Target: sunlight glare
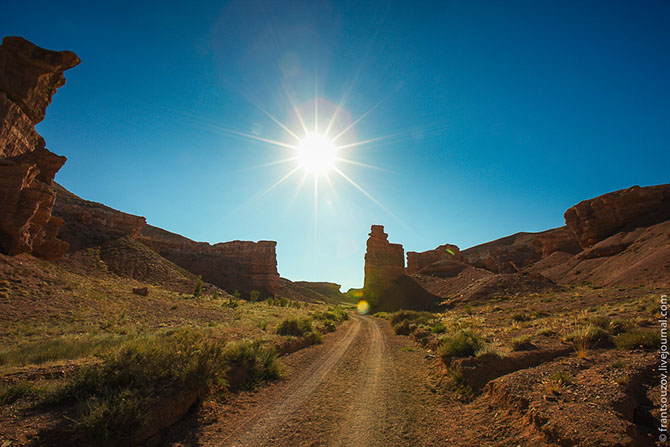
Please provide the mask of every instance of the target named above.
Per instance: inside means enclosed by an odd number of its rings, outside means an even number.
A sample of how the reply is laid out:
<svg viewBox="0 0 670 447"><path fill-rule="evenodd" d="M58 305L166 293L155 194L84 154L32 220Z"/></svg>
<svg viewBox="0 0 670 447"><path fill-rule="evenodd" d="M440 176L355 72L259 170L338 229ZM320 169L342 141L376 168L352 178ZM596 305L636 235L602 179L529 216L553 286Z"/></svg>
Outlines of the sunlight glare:
<svg viewBox="0 0 670 447"><path fill-rule="evenodd" d="M334 167L337 153L337 149L330 139L323 135L317 133L313 133L308 135L298 144L298 157L299 163L303 170L316 175L325 173Z"/></svg>

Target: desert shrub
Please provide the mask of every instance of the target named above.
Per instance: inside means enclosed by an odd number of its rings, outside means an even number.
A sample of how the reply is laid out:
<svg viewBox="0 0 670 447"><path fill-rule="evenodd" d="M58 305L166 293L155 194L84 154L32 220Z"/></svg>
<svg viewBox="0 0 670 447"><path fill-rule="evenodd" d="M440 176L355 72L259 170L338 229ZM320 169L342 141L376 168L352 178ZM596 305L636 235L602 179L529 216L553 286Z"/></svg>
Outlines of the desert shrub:
<svg viewBox="0 0 670 447"><path fill-rule="evenodd" d="M642 329L638 328L623 333L615 337L615 343L618 349L623 350L630 350L640 348L647 350L657 350L661 345L660 334L658 330L652 329Z"/></svg>
<svg viewBox="0 0 670 447"><path fill-rule="evenodd" d="M307 339L313 344L321 344L322 342L322 334L318 331L313 331L308 334L307 335Z"/></svg>
<svg viewBox="0 0 670 447"><path fill-rule="evenodd" d="M324 330L327 332L331 332L335 331L336 327L336 324L332 321L326 320L328 321L324 321L323 326Z"/></svg>
<svg viewBox="0 0 670 447"><path fill-rule="evenodd" d="M40 396L44 391L32 382L25 381L6 386L0 388L0 405L7 405L24 398Z"/></svg>
<svg viewBox="0 0 670 447"><path fill-rule="evenodd" d="M436 334L440 334L446 332L446 327L443 323L438 321L431 327L431 332L435 333Z"/></svg>
<svg viewBox="0 0 670 447"><path fill-rule="evenodd" d="M257 302L260 298L260 292L257 290L252 290L250 293L250 301L253 302Z"/></svg>
<svg viewBox="0 0 670 447"><path fill-rule="evenodd" d="M240 306L239 305L238 301L232 298L229 298L224 304L224 306L233 309L234 309Z"/></svg>
<svg viewBox="0 0 670 447"><path fill-rule="evenodd" d="M229 366L241 366L247 368L248 372L246 378L241 387L247 389L253 388L262 381L275 379L280 377L280 371L279 366L276 360L276 351L272 348L263 346L258 342L253 342L244 340L227 345L223 355L224 363Z"/></svg>
<svg viewBox="0 0 670 447"><path fill-rule="evenodd" d="M202 277L203 276L199 275L198 276L195 289L193 293L193 297L196 298L200 298L202 295L203 282Z"/></svg>
<svg viewBox="0 0 670 447"><path fill-rule="evenodd" d="M485 343L479 334L469 329L462 329L452 335L446 337L441 340L438 349L438 353L443 359L452 358L456 358L473 356L479 351L485 348Z"/></svg>
<svg viewBox="0 0 670 447"><path fill-rule="evenodd" d="M238 299L241 298L241 293L240 291L236 289L233 293L233 297L238 298Z"/></svg>
<svg viewBox="0 0 670 447"><path fill-rule="evenodd" d="M409 335L412 331L412 329L409 322L405 320L403 320L393 325L392 327L396 335Z"/></svg>
<svg viewBox="0 0 670 447"><path fill-rule="evenodd" d="M305 317L301 318L287 318L282 321L279 325L277 329L277 334L287 336L303 336L308 334L313 331L311 320L308 318Z"/></svg>
<svg viewBox="0 0 670 447"><path fill-rule="evenodd" d="M159 336L134 340L125 344L121 348L102 357L102 363L83 368L73 375L63 387L51 396L51 402L80 401L79 414L73 419L75 435L86 443L119 444L131 433L145 425L152 403L158 398L188 391L204 394L213 387L225 387L225 363L223 345L219 342L208 341L199 332L181 330Z"/></svg>
<svg viewBox="0 0 670 447"><path fill-rule="evenodd" d="M569 334L566 340L573 343L575 346L582 345L589 347L593 347L600 342L606 342L610 340L610 336L603 328L590 324L581 327Z"/></svg>
<svg viewBox="0 0 670 447"><path fill-rule="evenodd" d="M407 311L402 310L391 314L391 323L393 326L404 321L418 325L423 324L430 326L432 325L436 318L435 314L429 312Z"/></svg>
<svg viewBox="0 0 670 447"><path fill-rule="evenodd" d="M330 321L337 322L346 320L350 319L348 313L340 306L334 306L325 311L312 313L314 319L322 321Z"/></svg>
<svg viewBox="0 0 670 447"><path fill-rule="evenodd" d="M571 375L561 372L557 372L553 374L549 377L550 381L560 386L568 386L572 384L574 379Z"/></svg>
<svg viewBox="0 0 670 447"><path fill-rule="evenodd" d="M446 385L449 390L454 393L459 400L464 401L469 401L473 399L475 393L467 382L466 378L458 368L449 368L447 375L447 380Z"/></svg>

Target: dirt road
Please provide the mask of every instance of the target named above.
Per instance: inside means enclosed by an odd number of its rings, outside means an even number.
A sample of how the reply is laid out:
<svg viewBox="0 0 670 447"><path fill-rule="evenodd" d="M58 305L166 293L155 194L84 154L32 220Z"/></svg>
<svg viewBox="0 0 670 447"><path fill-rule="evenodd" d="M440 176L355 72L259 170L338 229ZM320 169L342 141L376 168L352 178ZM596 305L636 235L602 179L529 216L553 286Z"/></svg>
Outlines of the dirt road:
<svg viewBox="0 0 670 447"><path fill-rule="evenodd" d="M430 391L427 381L430 362L425 359L425 351L415 349L409 338L393 335L387 322L378 318L355 316L335 333L326 335L323 345L308 348L285 358L288 370L285 379L253 393L242 393L231 398L226 404L208 403L195 419L174 429L171 446L210 445L245 447L268 446L371 446L446 445L444 437L435 432L445 421L444 408L438 395Z"/></svg>

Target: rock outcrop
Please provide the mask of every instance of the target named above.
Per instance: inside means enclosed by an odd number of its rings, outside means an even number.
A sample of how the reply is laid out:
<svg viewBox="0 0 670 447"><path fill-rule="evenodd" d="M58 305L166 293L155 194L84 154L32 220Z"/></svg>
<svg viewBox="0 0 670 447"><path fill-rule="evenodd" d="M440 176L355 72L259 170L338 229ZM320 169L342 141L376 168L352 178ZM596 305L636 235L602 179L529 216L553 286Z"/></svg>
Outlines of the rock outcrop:
<svg viewBox="0 0 670 447"><path fill-rule="evenodd" d="M213 244L202 242L196 242L189 239L146 224L142 231L141 241L147 246L177 265L192 273L202 275L202 279L231 293L237 290L246 294L256 289L264 296L274 295L279 285L279 275L277 271L276 250L276 241L236 241Z"/></svg>
<svg viewBox="0 0 670 447"><path fill-rule="evenodd" d="M60 230L60 237L70 245L70 251L75 251L85 248L100 245L110 240L126 237L136 239L140 236L142 229L146 224L146 218L122 212L99 203L85 200L72 193L55 182L53 186L57 193L57 197L53 210L53 215L62 219L65 224Z"/></svg>
<svg viewBox="0 0 670 447"><path fill-rule="evenodd" d="M54 154L45 148L45 140L35 131L35 125L43 120L54 92L65 83L64 71L79 64L80 60L74 53L66 51L59 52L42 49L19 37L4 37L0 50L0 210L0 251L12 255L29 252L48 259L57 259L67 251L67 244L57 239L58 231L63 221L51 215L56 195L52 184L56 173L65 162L67 158Z"/></svg>
<svg viewBox="0 0 670 447"><path fill-rule="evenodd" d="M383 290L391 286L396 280L405 275L404 254L404 250L402 244L393 244L388 241L388 234L385 234L383 225L372 225L367 242L367 248L365 256L365 270L364 289L367 291Z"/></svg>
<svg viewBox="0 0 670 447"><path fill-rule="evenodd" d="M495 273L513 273L518 272L523 268L532 264L539 260L542 256L535 242L538 233L516 233L516 234L466 249L461 252L464 261L471 265L488 270Z"/></svg>
<svg viewBox="0 0 670 447"><path fill-rule="evenodd" d="M644 187L636 186L602 195L592 199L583 201L565 211L564 217L567 225L572 231L583 248L587 248L620 231L653 225L670 219L670 183L656 186Z"/></svg>
<svg viewBox="0 0 670 447"><path fill-rule="evenodd" d="M462 257L460 253L460 249L455 245L449 244L439 245L436 249L423 252L407 252L407 265L406 272L411 275L418 272L428 266L439 261L461 261Z"/></svg>
<svg viewBox="0 0 670 447"><path fill-rule="evenodd" d="M542 258L546 258L553 253L558 251L571 254L577 254L582 250L574 234L567 226L561 227L545 231L537 234L534 243L538 248L541 254Z"/></svg>

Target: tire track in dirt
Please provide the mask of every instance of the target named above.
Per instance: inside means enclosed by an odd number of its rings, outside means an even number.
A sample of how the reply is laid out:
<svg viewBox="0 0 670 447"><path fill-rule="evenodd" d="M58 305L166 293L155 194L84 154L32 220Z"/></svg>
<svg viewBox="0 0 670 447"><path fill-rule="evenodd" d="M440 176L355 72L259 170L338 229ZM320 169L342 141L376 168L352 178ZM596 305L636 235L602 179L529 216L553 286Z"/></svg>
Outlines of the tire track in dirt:
<svg viewBox="0 0 670 447"><path fill-rule="evenodd" d="M295 378L292 385L285 393L281 400L265 412L256 415L245 423L243 427L248 427L243 433L235 432L224 439L221 445L228 445L236 447L246 447L263 446L273 434L281 431L281 426L291 415L299 410L309 399L323 382L327 380L328 376L341 359L359 333L362 325L362 319L355 317L353 322L345 336L308 368L300 373L299 377Z"/></svg>
<svg viewBox="0 0 670 447"><path fill-rule="evenodd" d="M371 435L379 432L379 426L385 418L386 404L381 396L380 384L384 367L383 362L384 340L380 330L373 320L366 318L364 324L369 335L368 340L368 349L362 360L364 363L360 371L362 375L359 380L354 394L355 398L343 417L341 428L338 437L338 445L345 447L358 447L371 445Z"/></svg>

